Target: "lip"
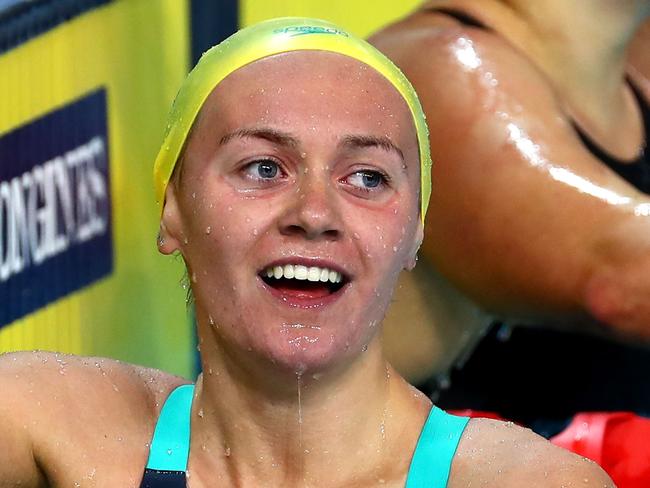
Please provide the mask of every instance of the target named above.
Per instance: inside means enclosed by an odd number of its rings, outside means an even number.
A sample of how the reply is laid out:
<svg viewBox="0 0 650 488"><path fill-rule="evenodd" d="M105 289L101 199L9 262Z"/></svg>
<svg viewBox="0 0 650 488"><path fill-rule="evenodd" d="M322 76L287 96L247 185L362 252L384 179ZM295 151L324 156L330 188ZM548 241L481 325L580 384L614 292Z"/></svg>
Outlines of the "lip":
<svg viewBox="0 0 650 488"><path fill-rule="evenodd" d="M257 277L258 282L263 289L280 302L285 305L290 307L304 309L315 309L330 306L340 299L346 292L350 285L349 281L338 290L335 292L323 297L315 298L302 297L291 295L287 295L265 283L259 275Z"/></svg>
<svg viewBox="0 0 650 488"><path fill-rule="evenodd" d="M290 307L304 309L312 309L326 307L333 304L341 298L346 292L350 286L353 277L343 268L330 260L319 258L314 258L294 256L273 261L263 267L256 276L259 284L266 291L274 298L283 304ZM262 278L262 273L270 267L287 265L285 264L302 265L308 267L314 267L327 268L340 273L345 283L342 287L335 292L323 297L313 298L288 295L268 285Z"/></svg>

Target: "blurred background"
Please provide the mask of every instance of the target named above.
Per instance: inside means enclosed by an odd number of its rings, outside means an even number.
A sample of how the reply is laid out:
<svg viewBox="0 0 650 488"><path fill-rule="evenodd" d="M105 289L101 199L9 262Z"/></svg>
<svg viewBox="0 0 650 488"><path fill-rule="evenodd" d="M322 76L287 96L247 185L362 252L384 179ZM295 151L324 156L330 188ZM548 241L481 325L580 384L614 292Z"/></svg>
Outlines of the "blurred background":
<svg viewBox="0 0 650 488"><path fill-rule="evenodd" d="M376 0L370 10L364 3L341 0L211 0L0 0L0 256L0 351L43 349L86 355L106 356L163 369L192 378L196 371L194 332L185 302L182 262L159 255L156 249L158 218L153 193L152 164L162 139L166 114L181 80L203 51L243 26L276 16L306 16L326 18L363 37L414 9L418 0Z"/></svg>

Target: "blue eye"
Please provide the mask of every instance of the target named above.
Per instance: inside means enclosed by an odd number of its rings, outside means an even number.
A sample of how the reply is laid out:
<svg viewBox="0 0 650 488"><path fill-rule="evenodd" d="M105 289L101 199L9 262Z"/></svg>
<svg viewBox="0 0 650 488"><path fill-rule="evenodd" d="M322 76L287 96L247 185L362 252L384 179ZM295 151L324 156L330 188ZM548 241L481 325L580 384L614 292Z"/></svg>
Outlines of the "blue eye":
<svg viewBox="0 0 650 488"><path fill-rule="evenodd" d="M264 160L266 161L262 161L253 164L257 164L257 172L260 177L266 179L270 178L274 178L278 174L278 170L279 170L278 166L275 162L268 160Z"/></svg>
<svg viewBox="0 0 650 488"><path fill-rule="evenodd" d="M362 180L365 186L370 188L374 188L378 186L382 183L383 177L378 173L372 172L363 172L362 175Z"/></svg>
<svg viewBox="0 0 650 488"><path fill-rule="evenodd" d="M378 171L362 170L363 171L358 171L348 176L347 180L349 184L363 190L370 190L378 188L386 184L388 178Z"/></svg>
<svg viewBox="0 0 650 488"><path fill-rule="evenodd" d="M250 162L245 168L245 172L248 177L258 180L270 180L276 178L280 175L281 171L279 164L269 158Z"/></svg>

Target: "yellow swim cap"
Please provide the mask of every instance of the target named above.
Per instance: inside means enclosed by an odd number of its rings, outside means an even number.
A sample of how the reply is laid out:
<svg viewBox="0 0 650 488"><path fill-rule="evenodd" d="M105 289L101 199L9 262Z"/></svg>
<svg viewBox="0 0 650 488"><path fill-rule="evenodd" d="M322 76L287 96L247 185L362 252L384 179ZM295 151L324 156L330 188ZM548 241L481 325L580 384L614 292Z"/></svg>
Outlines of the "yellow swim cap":
<svg viewBox="0 0 650 488"><path fill-rule="evenodd" d="M421 105L413 87L400 70L385 56L365 41L353 36L328 22L316 19L287 17L270 20L242 29L221 43L206 51L181 86L170 112L164 141L154 164L154 180L157 204L162 212L166 187L197 115L209 94L227 75L244 66L262 58L285 52L303 50L317 50L338 53L355 59L373 68L387 79L398 91L406 102L411 112L417 134L421 167L421 218L424 223L431 191L431 162L427 124Z"/></svg>

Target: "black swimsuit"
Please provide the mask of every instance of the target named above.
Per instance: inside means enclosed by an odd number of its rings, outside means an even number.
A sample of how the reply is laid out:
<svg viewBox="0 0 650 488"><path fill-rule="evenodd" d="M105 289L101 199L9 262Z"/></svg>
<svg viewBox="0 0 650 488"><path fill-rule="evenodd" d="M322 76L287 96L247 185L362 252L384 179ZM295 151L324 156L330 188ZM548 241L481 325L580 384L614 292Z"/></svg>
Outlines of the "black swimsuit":
<svg viewBox="0 0 650 488"><path fill-rule="evenodd" d="M650 104L646 102L638 89L628 80L628 83L632 90L642 115L644 131L644 143L639 155L634 161L625 161L617 159L604 150L596 143L574 123L574 128L585 146L595 157L614 171L621 177L641 191L650 195L650 151L647 147L647 142L650 136Z"/></svg>

